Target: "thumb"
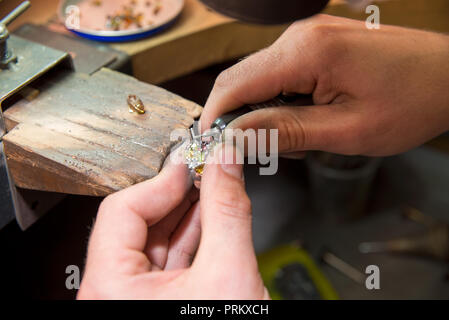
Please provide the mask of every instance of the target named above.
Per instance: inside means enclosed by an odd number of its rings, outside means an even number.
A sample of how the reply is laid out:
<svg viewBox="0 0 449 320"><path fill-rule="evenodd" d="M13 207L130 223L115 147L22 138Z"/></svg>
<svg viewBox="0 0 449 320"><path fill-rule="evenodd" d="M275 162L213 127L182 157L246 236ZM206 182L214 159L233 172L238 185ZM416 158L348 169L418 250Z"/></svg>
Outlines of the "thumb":
<svg viewBox="0 0 449 320"><path fill-rule="evenodd" d="M250 272L258 269L253 246L251 227L251 204L244 187L242 163L243 159L241 152L237 151L229 142L218 146L214 149L213 160L206 164L205 170L201 181L200 202L202 236L200 246L194 264L200 270L215 270L213 274L233 274L232 270L239 272Z"/></svg>
<svg viewBox="0 0 449 320"><path fill-rule="evenodd" d="M251 129L278 129L279 138L278 145L278 149L279 153L287 153L314 150L328 151L328 152L344 154L352 154L360 151L361 138L359 134L362 122L360 114L350 110L346 105L340 104L333 104L331 105L324 105L293 107L280 107L257 110L246 114L236 119L229 124L228 128L238 128L244 130Z"/></svg>

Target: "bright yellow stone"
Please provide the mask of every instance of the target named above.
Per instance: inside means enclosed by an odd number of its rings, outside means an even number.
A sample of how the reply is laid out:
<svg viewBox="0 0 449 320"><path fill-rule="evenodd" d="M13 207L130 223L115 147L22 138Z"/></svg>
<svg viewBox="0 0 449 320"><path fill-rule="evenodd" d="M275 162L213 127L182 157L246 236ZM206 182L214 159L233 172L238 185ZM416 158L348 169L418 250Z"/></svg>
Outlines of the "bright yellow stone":
<svg viewBox="0 0 449 320"><path fill-rule="evenodd" d="M204 174L203 173L204 168L204 164L201 165L195 168L195 172L200 175Z"/></svg>

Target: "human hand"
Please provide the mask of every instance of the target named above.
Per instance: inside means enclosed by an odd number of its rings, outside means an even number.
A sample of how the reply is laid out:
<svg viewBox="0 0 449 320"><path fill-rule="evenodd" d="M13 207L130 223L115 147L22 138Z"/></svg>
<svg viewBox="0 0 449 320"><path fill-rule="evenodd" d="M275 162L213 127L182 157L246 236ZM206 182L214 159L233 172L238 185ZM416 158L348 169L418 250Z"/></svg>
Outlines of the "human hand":
<svg viewBox="0 0 449 320"><path fill-rule="evenodd" d="M315 106L299 107L280 107L254 111L236 119L228 127L246 129L279 129L279 153L293 153L310 150L319 150L348 155L386 156L402 152L417 146L449 129L449 37L445 35L384 25L378 30L367 30L365 22L323 15L294 23L272 46L249 57L222 73L217 79L207 102L201 118L202 128L208 128L215 118L245 104L256 103L270 99L281 93L293 93L312 94Z"/></svg>
<svg viewBox="0 0 449 320"><path fill-rule="evenodd" d="M192 187L185 165L170 163L153 179L139 184L107 197L101 205L89 243L87 262L84 275L78 295L78 299L260 299L269 297L260 277L252 242L251 227L251 205L244 188L242 166L237 164L221 165L214 161L206 165L202 179L201 202L198 201L198 191ZM214 160L219 160L222 152L215 152Z"/></svg>

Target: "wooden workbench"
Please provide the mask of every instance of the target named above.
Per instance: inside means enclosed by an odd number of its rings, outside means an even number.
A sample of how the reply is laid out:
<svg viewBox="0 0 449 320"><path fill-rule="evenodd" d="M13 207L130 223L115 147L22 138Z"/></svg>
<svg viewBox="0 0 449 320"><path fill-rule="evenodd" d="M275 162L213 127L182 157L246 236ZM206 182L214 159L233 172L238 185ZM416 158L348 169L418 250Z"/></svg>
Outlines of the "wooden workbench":
<svg viewBox="0 0 449 320"><path fill-rule="evenodd" d="M202 108L196 104L155 86L143 83L129 76L107 69L103 69L91 75L63 70L53 72L45 81L33 83L33 87L40 93L33 99L22 98L3 113L8 133L3 138L10 173L17 186L27 189L64 193L103 196L130 186L153 177L159 172L170 149L176 142L170 140L172 132L177 129L188 129L201 112ZM145 106L145 114L130 113L127 103L128 93L137 95Z"/></svg>

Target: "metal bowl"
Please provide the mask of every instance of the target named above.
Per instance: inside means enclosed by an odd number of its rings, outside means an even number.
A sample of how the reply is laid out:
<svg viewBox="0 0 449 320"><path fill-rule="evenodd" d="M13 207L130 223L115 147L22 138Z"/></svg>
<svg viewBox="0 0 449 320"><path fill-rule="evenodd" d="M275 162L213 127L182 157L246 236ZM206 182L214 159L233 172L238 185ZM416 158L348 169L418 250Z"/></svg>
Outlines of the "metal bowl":
<svg viewBox="0 0 449 320"><path fill-rule="evenodd" d="M76 6L80 3L87 0L61 0L59 4L58 13L59 18L66 26L68 30L82 37L92 40L104 42L121 42L138 40L153 35L166 29L174 23L181 13L184 6L184 0L178 0L181 4L178 10L174 12L166 21L142 28L130 30L121 30L117 31L111 30L96 30L86 29L81 26L78 28L68 28L66 22L69 10L69 6ZM105 15L109 13L106 11Z"/></svg>

